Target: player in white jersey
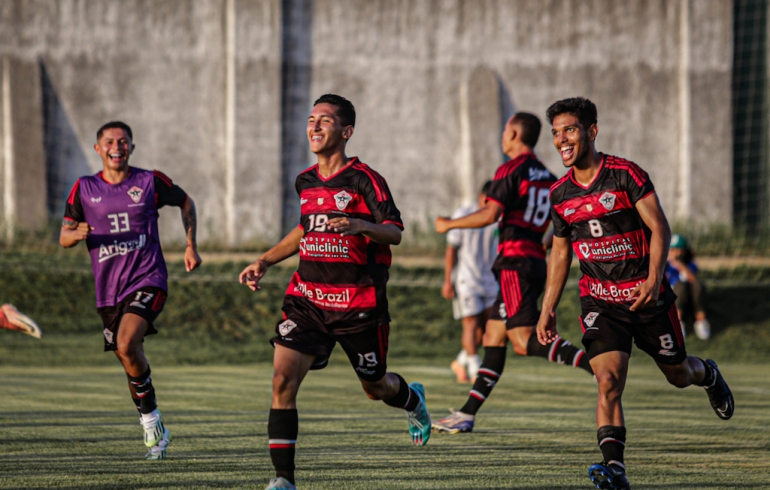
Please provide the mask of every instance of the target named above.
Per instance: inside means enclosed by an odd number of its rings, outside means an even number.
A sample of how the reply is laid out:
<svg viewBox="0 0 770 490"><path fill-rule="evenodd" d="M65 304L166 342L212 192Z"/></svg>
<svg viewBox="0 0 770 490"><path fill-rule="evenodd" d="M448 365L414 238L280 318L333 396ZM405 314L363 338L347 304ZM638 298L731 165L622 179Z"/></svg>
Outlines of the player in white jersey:
<svg viewBox="0 0 770 490"><path fill-rule="evenodd" d="M454 229L448 232L445 260L445 279L442 288L442 296L453 301L454 319L461 320L463 329L461 341L462 349L451 365L459 383L474 382L482 361L476 351L481 342L484 327L495 302L499 288L492 267L497 255L498 239L498 227L496 222L485 227L479 228ZM485 201L491 181L487 181L482 188L477 201L458 208L452 216L452 219L460 218L478 211Z"/></svg>

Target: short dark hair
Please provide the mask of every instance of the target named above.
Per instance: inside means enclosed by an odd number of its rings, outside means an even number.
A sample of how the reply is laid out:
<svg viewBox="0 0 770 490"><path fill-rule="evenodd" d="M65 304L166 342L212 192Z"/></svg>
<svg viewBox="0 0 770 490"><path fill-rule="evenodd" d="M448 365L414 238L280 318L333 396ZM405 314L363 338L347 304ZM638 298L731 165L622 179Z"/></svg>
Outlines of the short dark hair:
<svg viewBox="0 0 770 490"><path fill-rule="evenodd" d="M520 140L526 145L532 148L536 146L542 128L542 124L539 118L533 114L524 112L519 112L514 115L513 123L520 124L521 130Z"/></svg>
<svg viewBox="0 0 770 490"><path fill-rule="evenodd" d="M585 130L592 125L597 123L597 109L595 104L587 98L581 97L574 97L560 100L552 104L546 111L546 116L551 124L558 115L566 113L575 115Z"/></svg>
<svg viewBox="0 0 770 490"><path fill-rule="evenodd" d="M133 140L133 136L131 128L126 124L120 121L111 121L101 126L98 130L96 135L97 143L102 136L105 130L114 128L119 129L123 129L128 135L131 140Z"/></svg>
<svg viewBox="0 0 770 490"><path fill-rule="evenodd" d="M482 186L479 194L487 195L492 184L492 180L487 180Z"/></svg>
<svg viewBox="0 0 770 490"><path fill-rule="evenodd" d="M324 94L314 102L313 106L323 103L327 103L337 107L336 113L339 118L342 125L345 126L355 126L356 114L353 104L345 98L341 96L333 94Z"/></svg>

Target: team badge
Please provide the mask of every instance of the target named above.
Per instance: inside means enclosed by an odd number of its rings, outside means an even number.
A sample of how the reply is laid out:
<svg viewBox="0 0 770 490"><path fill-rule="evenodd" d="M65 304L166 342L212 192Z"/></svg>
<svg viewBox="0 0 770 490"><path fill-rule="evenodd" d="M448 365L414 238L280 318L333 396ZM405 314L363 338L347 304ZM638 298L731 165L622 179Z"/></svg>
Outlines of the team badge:
<svg viewBox="0 0 770 490"><path fill-rule="evenodd" d="M501 302L499 308L499 316L504 319L507 318L507 312L505 306L505 304Z"/></svg>
<svg viewBox="0 0 770 490"><path fill-rule="evenodd" d="M106 340L108 344L112 344L113 342L113 332L106 328L105 328L103 332Z"/></svg>
<svg viewBox="0 0 770 490"><path fill-rule="evenodd" d="M610 212L614 207L616 199L616 195L609 192L605 192L599 199L599 202Z"/></svg>
<svg viewBox="0 0 770 490"><path fill-rule="evenodd" d="M586 314L583 320L584 324L589 327L591 327L594 325L595 321L599 315L600 314L595 312L591 312L587 314Z"/></svg>
<svg viewBox="0 0 770 490"><path fill-rule="evenodd" d="M590 255L590 247L588 243L584 242L579 245L579 249L584 258L588 258Z"/></svg>
<svg viewBox="0 0 770 490"><path fill-rule="evenodd" d="M143 192L143 189L140 188L136 186L133 187L127 191L127 193L130 197L134 203L139 203L141 200Z"/></svg>
<svg viewBox="0 0 770 490"><path fill-rule="evenodd" d="M100 203L102 199L100 195L99 197L91 197L91 201L94 203Z"/></svg>
<svg viewBox="0 0 770 490"><path fill-rule="evenodd" d="M278 325L278 329L281 336L285 336L289 334L291 330L292 330L297 326L296 323L288 319Z"/></svg>
<svg viewBox="0 0 770 490"><path fill-rule="evenodd" d="M322 205L324 201L324 198L318 198L317 200L317 204L320 205Z"/></svg>
<svg viewBox="0 0 770 490"><path fill-rule="evenodd" d="M586 208L588 212L592 212L593 208L591 204L588 204L587 203Z"/></svg>
<svg viewBox="0 0 770 490"><path fill-rule="evenodd" d="M352 200L352 196L345 191L343 190L333 196L335 200L337 208L341 211L343 211L351 200Z"/></svg>

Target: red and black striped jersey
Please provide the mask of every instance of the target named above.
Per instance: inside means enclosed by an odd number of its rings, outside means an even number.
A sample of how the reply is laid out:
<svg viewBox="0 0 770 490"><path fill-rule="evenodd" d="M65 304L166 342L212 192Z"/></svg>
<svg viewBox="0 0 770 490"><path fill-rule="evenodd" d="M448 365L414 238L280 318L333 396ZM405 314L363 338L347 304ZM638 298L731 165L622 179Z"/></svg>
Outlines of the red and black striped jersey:
<svg viewBox="0 0 770 490"><path fill-rule="evenodd" d="M301 214L300 227L305 231L301 241L299 266L287 289L287 296L295 296L329 312L338 312L330 318L336 321L359 319L368 315L367 311L376 310L382 321L389 321L385 291L391 259L390 246L377 243L362 235L342 236L327 226L328 220L338 217L356 218L379 224L393 224L403 230L403 223L385 179L354 156L347 165L337 173L327 178L321 176L316 165L302 172L296 179L296 189L300 198Z"/></svg>
<svg viewBox="0 0 770 490"><path fill-rule="evenodd" d="M666 279L662 282L658 305L636 313L630 312L629 308L636 299L630 296L635 287L646 280L649 271L650 259L649 243L651 232L645 224L635 206L638 201L655 192L647 173L634 163L616 156L602 155L602 162L592 182L586 186L575 180L572 168L551 189L552 216L555 236L571 239L573 251L579 259L582 276L579 282L581 299L584 309L597 312L608 311L630 321L654 316L667 310L676 298Z"/></svg>
<svg viewBox="0 0 770 490"><path fill-rule="evenodd" d="M542 244L542 238L550 222L550 209L549 194L551 185L556 181L556 177L541 163L533 153L525 153L505 163L498 168L486 199L498 203L504 210L499 222L499 237L498 254L493 269L515 269L521 263L521 259L545 260L545 251Z"/></svg>

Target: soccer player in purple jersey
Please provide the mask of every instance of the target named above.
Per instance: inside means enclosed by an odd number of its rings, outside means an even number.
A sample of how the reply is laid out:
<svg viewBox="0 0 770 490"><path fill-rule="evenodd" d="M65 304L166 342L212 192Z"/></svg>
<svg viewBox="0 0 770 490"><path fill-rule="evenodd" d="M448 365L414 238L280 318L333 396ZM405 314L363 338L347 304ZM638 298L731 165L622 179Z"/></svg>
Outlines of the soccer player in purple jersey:
<svg viewBox="0 0 770 490"><path fill-rule="evenodd" d="M624 462L626 431L621 400L625 385L632 343L652 357L670 384L682 388L692 385L704 387L714 410L721 419L727 420L733 415L734 403L732 395L715 362L687 355L675 304L675 296L664 275L671 234L668 223L647 173L633 162L598 152L594 146L598 131L596 106L586 98L572 98L555 102L546 112L552 127L553 142L568 172L551 189L551 212L554 225L554 236L541 315L537 327L538 340L544 345L557 339L555 312L568 276L573 253L578 255L582 276L579 282L582 312L583 343L598 382L597 435L603 462L589 466L589 477L598 489L630 489Z"/></svg>
<svg viewBox="0 0 770 490"><path fill-rule="evenodd" d="M60 236L60 244L67 249L85 240L90 255L96 284L97 310L104 324L104 350L115 352L128 377L130 393L139 413L144 432L144 441L149 450L145 458L151 460L164 459L171 436L157 407L150 367L143 350L143 340L146 335L157 333L154 323L163 308L167 295L167 271L158 235L158 209L166 205L180 207L187 240L184 261L188 273L201 264L196 241L197 216L194 203L185 192L159 171L149 171L129 166L129 159L134 149L132 130L124 123L117 121L105 124L98 131L94 149L102 158L103 170L92 176L81 177L74 185L67 200Z"/></svg>
<svg viewBox="0 0 770 490"><path fill-rule="evenodd" d="M544 288L546 272L544 234L550 223L548 195L551 185L556 179L537 158L534 151L542 125L538 116L520 111L507 121L501 139L502 152L511 159L499 167L481 209L464 217L453 219L438 217L435 222L436 230L441 234L453 229L479 228L499 222L499 239L498 254L492 268L500 285L497 300L487 321L483 338L484 358L466 402L461 409L435 422L433 426L436 430L449 433L472 432L475 421L475 416L491 393L502 374L506 361L506 345L510 340L515 354L523 356L536 356L592 372L583 351L560 338L550 346L543 346L538 341L534 330L538 318L537 301Z"/></svg>
<svg viewBox="0 0 770 490"><path fill-rule="evenodd" d="M301 222L286 237L241 272L238 280L256 292L268 268L295 254L300 253L299 266L287 289L282 309L283 318L276 327L276 336L271 341L275 347L272 401L268 423L269 448L276 475L267 486L267 490L295 490L295 446L298 433L297 394L302 381L310 369L324 368L337 342L345 351L368 397L406 411L412 441L417 445L424 445L430 436L431 422L425 402L423 385L416 383L407 384L400 375L387 371L389 320L386 286L391 258L390 245L398 245L401 239L403 224L385 180L375 171L355 157L348 158L345 153L346 143L354 134L355 108L346 98L328 93L317 99L308 118L307 133L310 149L318 157L318 163L299 174L295 185L300 198Z"/></svg>

